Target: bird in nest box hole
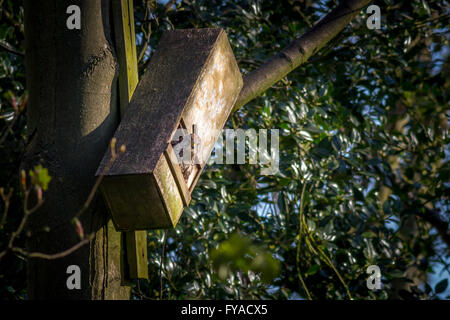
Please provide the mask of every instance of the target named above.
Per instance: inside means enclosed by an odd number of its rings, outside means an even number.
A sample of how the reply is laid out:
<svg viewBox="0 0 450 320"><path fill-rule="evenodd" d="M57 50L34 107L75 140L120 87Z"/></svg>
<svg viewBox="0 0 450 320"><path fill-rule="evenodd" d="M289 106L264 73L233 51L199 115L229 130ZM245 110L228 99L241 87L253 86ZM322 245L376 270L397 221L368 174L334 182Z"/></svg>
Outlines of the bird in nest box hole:
<svg viewBox="0 0 450 320"><path fill-rule="evenodd" d="M187 130L183 130L183 134L178 136L178 139L172 140L171 144L174 149L179 149L174 147L186 140L185 144L190 146L189 150L190 152L189 162L185 162L184 155L185 148L181 147L178 152L177 156L181 169L184 179L187 180L196 166L199 170L201 168L200 163L200 159L197 157L200 153L201 138L196 134L196 128L193 124L193 132L188 134Z"/></svg>

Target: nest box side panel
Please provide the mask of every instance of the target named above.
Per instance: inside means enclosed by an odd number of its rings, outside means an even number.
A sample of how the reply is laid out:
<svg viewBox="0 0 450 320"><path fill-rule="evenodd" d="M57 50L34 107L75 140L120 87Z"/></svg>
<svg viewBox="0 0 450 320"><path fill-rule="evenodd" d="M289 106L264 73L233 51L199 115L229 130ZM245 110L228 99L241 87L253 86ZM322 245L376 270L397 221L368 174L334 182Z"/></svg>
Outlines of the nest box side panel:
<svg viewBox="0 0 450 320"><path fill-rule="evenodd" d="M169 216L170 224L162 226L152 225L152 228L164 228L175 227L181 215L184 208L182 197L180 193L176 182L168 163L164 155L162 155L155 169L154 174L160 196L163 200L162 202L165 207L165 211Z"/></svg>
<svg viewBox="0 0 450 320"><path fill-rule="evenodd" d="M100 187L107 204L110 210L116 229L121 231L142 230L148 229L148 226L159 226L167 228L172 225L170 217L165 214L165 209L160 197L159 197L155 179L149 175L126 175L124 176L114 176L104 179ZM157 214L149 214L151 213L159 213Z"/></svg>
<svg viewBox="0 0 450 320"><path fill-rule="evenodd" d="M202 169L206 163L219 136L228 118L242 88L243 84L242 76L240 72L231 47L228 40L226 33L222 30L206 64L189 100L183 112L182 117L188 129L195 125L196 133L200 138L199 158L201 162Z"/></svg>

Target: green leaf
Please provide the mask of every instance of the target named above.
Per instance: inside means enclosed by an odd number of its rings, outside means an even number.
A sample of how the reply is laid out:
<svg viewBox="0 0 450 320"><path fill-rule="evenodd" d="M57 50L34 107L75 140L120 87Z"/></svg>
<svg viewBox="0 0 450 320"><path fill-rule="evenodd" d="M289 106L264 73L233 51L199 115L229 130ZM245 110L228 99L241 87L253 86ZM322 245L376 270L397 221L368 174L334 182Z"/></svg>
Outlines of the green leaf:
<svg viewBox="0 0 450 320"><path fill-rule="evenodd" d="M250 270L261 275L261 278L264 282L269 283L279 274L279 264L278 260L274 259L271 254L260 247L253 244L251 240L247 237L236 234L233 234L229 239L221 243L218 248L211 251L211 258L213 262L213 265L217 272L218 277L224 280L234 271L239 270L246 272Z"/></svg>
<svg viewBox="0 0 450 320"><path fill-rule="evenodd" d="M448 279L444 279L442 280L436 284L434 290L436 294L439 294L443 292L447 289L448 283Z"/></svg>
<svg viewBox="0 0 450 320"><path fill-rule="evenodd" d="M372 231L367 231L363 233L362 236L362 237L367 238L375 238L376 236L376 234Z"/></svg>
<svg viewBox="0 0 450 320"><path fill-rule="evenodd" d="M341 142L338 136L336 135L335 134L332 138L331 142L333 147L336 151L340 151L342 146Z"/></svg>
<svg viewBox="0 0 450 320"><path fill-rule="evenodd" d="M41 164L40 164L36 166L35 165L34 169L29 172L33 182L34 183L40 186L44 191L47 190L49 182L51 181L51 178L48 173L48 169L47 168L43 168Z"/></svg>
<svg viewBox="0 0 450 320"><path fill-rule="evenodd" d="M315 264L311 266L305 274L307 276L313 275L319 271L320 270L320 266L317 264Z"/></svg>
<svg viewBox="0 0 450 320"><path fill-rule="evenodd" d="M387 199L383 204L382 208L384 213L387 215L391 214L392 210L391 212L391 207L389 202Z"/></svg>

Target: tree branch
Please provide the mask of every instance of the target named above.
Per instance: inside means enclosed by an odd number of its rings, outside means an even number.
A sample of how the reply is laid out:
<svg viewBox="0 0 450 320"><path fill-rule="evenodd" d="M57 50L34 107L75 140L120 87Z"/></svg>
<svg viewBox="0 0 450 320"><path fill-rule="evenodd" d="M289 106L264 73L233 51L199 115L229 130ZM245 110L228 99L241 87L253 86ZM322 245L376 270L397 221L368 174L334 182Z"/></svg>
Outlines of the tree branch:
<svg viewBox="0 0 450 320"><path fill-rule="evenodd" d="M9 44L5 41L4 40L0 40L0 48L6 50L6 51L16 55L22 56L26 55L24 53L19 51L14 48Z"/></svg>
<svg viewBox="0 0 450 320"><path fill-rule="evenodd" d="M95 235L96 234L92 233L70 248L61 252L53 254L49 254L38 252L32 252L30 253L20 248L16 247L12 247L11 250L14 252L18 253L27 258L37 258L49 260L58 259L69 255L88 243L94 239Z"/></svg>
<svg viewBox="0 0 450 320"><path fill-rule="evenodd" d="M320 21L310 30L299 38L295 40L289 45L262 65L257 69L244 76L244 84L233 110L236 111L244 105L261 94L289 73L305 62L347 26L350 22L371 0L347 0L342 2L333 10Z"/></svg>
<svg viewBox="0 0 450 320"><path fill-rule="evenodd" d="M437 210L433 210L425 208L425 212L423 213L420 211L414 211L415 215L416 215L432 225L438 232L442 239L446 244L449 250L450 250L450 234L449 223L448 223L441 218L439 213Z"/></svg>

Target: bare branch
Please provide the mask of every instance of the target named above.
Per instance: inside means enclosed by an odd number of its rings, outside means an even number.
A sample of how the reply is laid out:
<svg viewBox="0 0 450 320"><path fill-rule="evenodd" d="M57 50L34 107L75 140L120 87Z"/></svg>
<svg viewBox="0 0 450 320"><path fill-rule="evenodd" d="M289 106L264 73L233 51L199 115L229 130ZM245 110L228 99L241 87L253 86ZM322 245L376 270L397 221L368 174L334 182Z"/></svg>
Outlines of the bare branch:
<svg viewBox="0 0 450 320"><path fill-rule="evenodd" d="M414 211L414 214L432 225L438 232L444 242L447 246L450 251L450 234L449 223L441 219L441 218L438 211L425 208L425 212L423 213L420 211Z"/></svg>
<svg viewBox="0 0 450 320"><path fill-rule="evenodd" d="M48 254L37 252L28 253L28 252L20 248L16 247L11 248L11 251L18 253L25 257L30 258L38 258L42 259L51 260L61 258L66 256L72 253L91 241L92 241L95 235L96 234L92 233L76 244L70 248L61 252L53 254Z"/></svg>
<svg viewBox="0 0 450 320"><path fill-rule="evenodd" d="M320 21L309 31L299 38L295 40L288 46L266 62L257 69L244 76L244 86L232 111L236 111L244 105L261 94L289 73L305 62L332 39L347 26L350 22L371 0L348 0L342 1L339 5Z"/></svg>
<svg viewBox="0 0 450 320"><path fill-rule="evenodd" d="M28 203L30 190L24 190L24 208L23 206L24 215L16 231L12 232L11 236L8 242L7 248L1 252L0 253L0 260L4 257L9 250L13 251L14 247L14 242L17 237L21 234L26 223L30 215L38 209L43 204L44 200L42 199L38 199L38 201L34 207L30 209L28 209Z"/></svg>
<svg viewBox="0 0 450 320"><path fill-rule="evenodd" d="M21 233L30 215L34 212L40 207L41 207L44 201L43 199L39 199L35 206L33 208L29 209L28 208L28 203L30 190L27 190L23 193L25 193L24 200L24 205L23 212L24 210L24 215L16 231L13 232L10 239L8 244L8 248L11 249L13 248L13 244L15 240Z"/></svg>
<svg viewBox="0 0 450 320"><path fill-rule="evenodd" d="M0 40L0 48L1 48L8 52L17 55L22 56L26 55L24 53L19 51L14 48L9 44L5 41L4 40Z"/></svg>
<svg viewBox="0 0 450 320"><path fill-rule="evenodd" d="M26 105L28 100L28 96L25 96L22 101L22 102L19 107L15 97L12 99L11 103L14 109L14 116L5 130L0 136L0 147L6 140L6 139L11 132L13 132L13 128L18 119L21 115Z"/></svg>
<svg viewBox="0 0 450 320"><path fill-rule="evenodd" d="M0 196L2 199L4 203L4 208L2 217L0 221L0 230L4 228L3 227L6 223L6 221L10 204L10 200L12 196L13 190L11 187L9 191L6 195L3 188L0 188Z"/></svg>
<svg viewBox="0 0 450 320"><path fill-rule="evenodd" d="M116 140L117 139L113 138L110 143L111 151L111 158L110 158L108 163L102 171L101 173L96 180L94 185L91 190L89 195L83 206L75 216L76 219L80 218L83 213L87 210L95 195L104 177L104 175L110 168L116 159L119 155L116 151L115 142L116 144ZM125 145L121 145L119 149L119 153L124 153L126 149Z"/></svg>
<svg viewBox="0 0 450 320"><path fill-rule="evenodd" d="M0 252L0 260L10 251L17 253L28 258L38 258L50 260L60 258L68 255L75 251L79 248L88 243L94 238L95 234L91 234L86 237L81 236L82 240L71 248L61 252L53 254L48 254L37 252L30 253L21 248L14 246L14 241L22 232L30 215L39 209L44 202L43 198L38 196L38 200L34 207L28 209L28 204L31 188L27 189L25 173L22 170L21 177L21 183L24 193L24 205L23 207L24 215L16 231L13 232L8 242L7 248ZM124 153L126 149L125 145L121 145L118 150L118 154L116 150L116 141L113 137L110 144L111 148L111 157L109 162L97 179L91 190L89 195L82 208L77 213L73 219L77 219L86 211L93 199L97 191L104 176L104 174L109 168L119 155L119 153ZM4 195L4 190L0 188L0 195L5 203L5 211L1 222L6 221L6 216L9 203L9 199L12 194L12 189L8 195ZM2 226L0 223L0 230Z"/></svg>
<svg viewBox="0 0 450 320"><path fill-rule="evenodd" d="M143 32L144 36L144 40L142 45L139 51L137 62L138 63L142 60L144 56L148 46L152 32L151 19L151 7L146 2L145 7L145 13L144 20L142 23L141 28L142 33ZM148 30L147 31L144 27L144 23L146 21Z"/></svg>
<svg viewBox="0 0 450 320"><path fill-rule="evenodd" d="M18 120L20 114L16 113L14 116L14 117L8 126L5 130L4 132L0 137L0 145L2 145L12 130L13 127L17 121L17 118Z"/></svg>

